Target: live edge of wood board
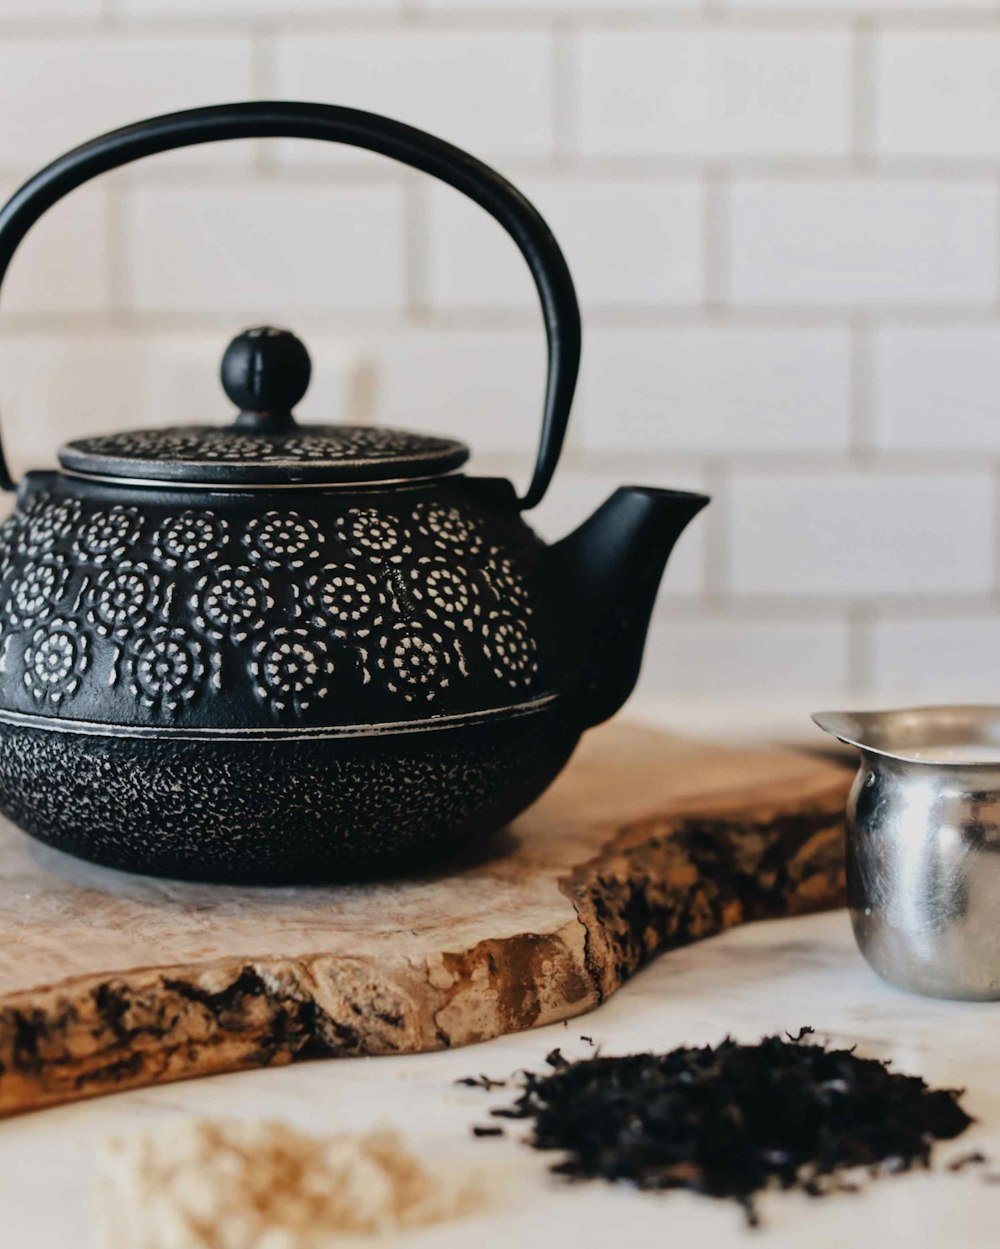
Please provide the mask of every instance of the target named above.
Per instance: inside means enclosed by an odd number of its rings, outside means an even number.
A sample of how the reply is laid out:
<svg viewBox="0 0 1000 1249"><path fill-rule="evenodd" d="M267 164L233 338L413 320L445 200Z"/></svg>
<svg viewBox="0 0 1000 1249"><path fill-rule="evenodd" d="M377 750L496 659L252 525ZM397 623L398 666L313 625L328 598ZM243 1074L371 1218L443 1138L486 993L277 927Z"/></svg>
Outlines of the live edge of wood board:
<svg viewBox="0 0 1000 1249"><path fill-rule="evenodd" d="M86 865L38 845L0 820L0 1114L14 1113L143 1085L312 1058L413 1052L457 1046L579 1015L602 1003L653 955L747 921L843 905L842 819L850 776L837 764L801 753L717 747L618 722L589 734L564 774L527 814L462 862L421 878L363 885L268 890L193 885L130 876Z"/></svg>

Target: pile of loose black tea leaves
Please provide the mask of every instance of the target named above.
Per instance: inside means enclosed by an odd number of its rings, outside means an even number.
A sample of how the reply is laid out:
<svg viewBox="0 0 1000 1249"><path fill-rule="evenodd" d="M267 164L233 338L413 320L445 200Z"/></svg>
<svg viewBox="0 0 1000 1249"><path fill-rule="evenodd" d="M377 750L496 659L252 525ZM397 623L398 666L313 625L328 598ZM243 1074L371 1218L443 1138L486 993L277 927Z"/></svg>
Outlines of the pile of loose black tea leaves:
<svg viewBox="0 0 1000 1249"><path fill-rule="evenodd" d="M540 1150L559 1150L566 1156L552 1170L571 1178L632 1182L642 1189L682 1188L740 1202L755 1223L754 1196L768 1187L795 1188L814 1196L855 1189L841 1173L848 1168L867 1167L873 1175L929 1165L932 1142L957 1137L973 1122L959 1104L959 1091L930 1089L921 1078L892 1072L886 1063L805 1040L812 1029L802 1029L795 1037L772 1036L749 1046L728 1038L716 1047L680 1047L668 1053L609 1057L595 1056L570 1063L556 1050L547 1057L549 1072L523 1075L523 1092L513 1105L491 1112L503 1118L532 1120L531 1144Z"/></svg>

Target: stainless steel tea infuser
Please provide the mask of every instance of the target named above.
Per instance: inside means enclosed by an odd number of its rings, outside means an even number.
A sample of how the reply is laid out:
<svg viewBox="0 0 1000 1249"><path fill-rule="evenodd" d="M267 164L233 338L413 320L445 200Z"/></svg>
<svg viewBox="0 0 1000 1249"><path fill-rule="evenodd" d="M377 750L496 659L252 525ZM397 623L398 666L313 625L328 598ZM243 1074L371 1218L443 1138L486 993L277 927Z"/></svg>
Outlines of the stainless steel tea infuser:
<svg viewBox="0 0 1000 1249"><path fill-rule="evenodd" d="M856 713L823 711L812 718L820 728L857 749L862 757L847 807L846 850L848 902L857 944L872 967L885 979L906 989L933 996L970 999L1000 999L1000 707L972 705Z"/></svg>

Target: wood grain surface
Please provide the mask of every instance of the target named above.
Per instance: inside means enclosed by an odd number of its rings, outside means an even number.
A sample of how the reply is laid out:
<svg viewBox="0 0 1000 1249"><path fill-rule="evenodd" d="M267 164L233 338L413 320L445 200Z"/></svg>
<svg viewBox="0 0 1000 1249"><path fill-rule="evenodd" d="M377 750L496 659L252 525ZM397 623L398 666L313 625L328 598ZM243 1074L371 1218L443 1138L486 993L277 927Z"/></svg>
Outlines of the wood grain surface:
<svg viewBox="0 0 1000 1249"><path fill-rule="evenodd" d="M0 1113L7 1114L142 1085L311 1058L413 1052L461 1045L575 1016L598 1005L655 953L747 921L843 904L842 815L850 777L839 765L805 754L720 748L615 723L589 734L566 771L542 799L512 826L460 861L419 878L366 884L271 890L204 886L129 876L84 864L40 846L0 820Z"/></svg>

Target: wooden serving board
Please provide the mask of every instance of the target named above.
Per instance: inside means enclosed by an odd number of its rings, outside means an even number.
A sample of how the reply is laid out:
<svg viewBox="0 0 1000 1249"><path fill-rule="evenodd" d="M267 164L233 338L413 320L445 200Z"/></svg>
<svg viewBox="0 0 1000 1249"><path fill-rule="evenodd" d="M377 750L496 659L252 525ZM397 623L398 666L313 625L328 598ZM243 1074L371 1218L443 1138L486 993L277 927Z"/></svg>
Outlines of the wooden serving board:
<svg viewBox="0 0 1000 1249"><path fill-rule="evenodd" d="M840 905L843 895L841 820L850 776L832 762L793 753L724 749L619 724L590 733L564 775L524 817L461 862L421 878L364 885L269 890L195 885L135 877L87 865L39 845L0 821L0 1112L6 1114L141 1085L313 1057L411 1052L465 1044L577 1015L598 1005L655 953L748 920Z"/></svg>

